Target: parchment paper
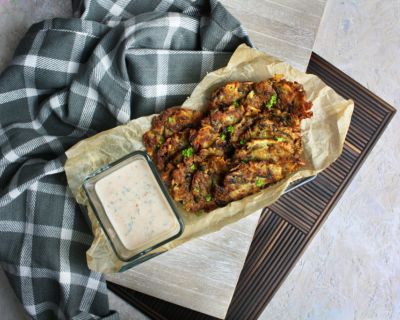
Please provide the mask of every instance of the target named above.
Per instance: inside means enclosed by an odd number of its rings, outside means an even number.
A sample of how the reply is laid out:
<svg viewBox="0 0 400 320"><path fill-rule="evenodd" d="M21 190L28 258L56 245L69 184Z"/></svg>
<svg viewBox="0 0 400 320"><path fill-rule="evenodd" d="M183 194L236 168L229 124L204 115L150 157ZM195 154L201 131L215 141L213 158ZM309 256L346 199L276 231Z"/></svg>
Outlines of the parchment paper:
<svg viewBox="0 0 400 320"><path fill-rule="evenodd" d="M327 167L338 158L342 151L345 138L349 127L354 106L353 101L344 99L327 86L316 76L304 73L277 59L257 50L242 45L237 48L226 67L208 74L199 84L182 106L194 109L204 109L211 92L218 87L227 82L235 80L244 81L260 81L271 77L277 74L283 74L285 79L301 83L304 87L308 98L313 104L313 118L301 121L301 127L304 150L304 157L306 166L291 176L260 192L208 213L198 215L186 212L178 205L185 224L185 231L180 238L152 252L169 250L189 240L217 230L275 202L291 182L316 174ZM110 163L136 150L144 150L142 139L143 133L150 129L153 115L136 119L126 124L98 134L80 142L67 151L67 159L65 169L69 186L78 203L86 205L94 236L94 240L90 248L87 252L87 262L90 269L105 273L118 272L124 263L116 257L104 233L94 215L83 190L82 185L84 178L100 167Z"/></svg>

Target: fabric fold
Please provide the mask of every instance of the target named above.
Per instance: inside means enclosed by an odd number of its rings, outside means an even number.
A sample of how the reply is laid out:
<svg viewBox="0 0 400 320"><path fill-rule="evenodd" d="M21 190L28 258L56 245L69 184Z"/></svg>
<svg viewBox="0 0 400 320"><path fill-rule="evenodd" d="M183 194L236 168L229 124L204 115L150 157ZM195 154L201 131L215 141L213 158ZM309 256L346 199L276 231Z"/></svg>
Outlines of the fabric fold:
<svg viewBox="0 0 400 320"><path fill-rule="evenodd" d="M82 14L81 18L47 20L31 27L16 50L12 63L0 76L0 262L12 286L29 314L36 319L84 319L119 316L109 311L106 284L101 274L90 271L86 265L85 253L91 243L92 235L77 204L68 190L64 171L65 151L82 139L140 116L158 112L167 107L181 104L205 74L226 64L235 48L242 43L251 44L239 22L216 0L159 0L139 1L117 0L73 1L74 11Z"/></svg>

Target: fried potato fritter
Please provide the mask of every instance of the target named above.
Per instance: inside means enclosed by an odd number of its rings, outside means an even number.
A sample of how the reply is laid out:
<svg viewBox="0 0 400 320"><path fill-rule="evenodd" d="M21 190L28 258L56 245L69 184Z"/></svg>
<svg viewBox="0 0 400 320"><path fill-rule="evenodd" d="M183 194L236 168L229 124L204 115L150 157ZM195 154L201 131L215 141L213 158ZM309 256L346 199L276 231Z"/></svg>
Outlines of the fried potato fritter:
<svg viewBox="0 0 400 320"><path fill-rule="evenodd" d="M303 166L304 162L302 158L303 150L300 126L301 120L310 118L312 104L306 100L306 94L301 84L288 81L278 75L272 78L257 83L251 82L231 82L219 88L212 93L206 113L175 107L166 110L153 118L151 130L144 134L143 139L147 152L151 157L175 200L182 203L185 209L190 212L209 211L258 192L276 182L283 179Z"/></svg>
<svg viewBox="0 0 400 320"><path fill-rule="evenodd" d="M165 143L161 144L155 154L154 159L158 170L161 171L163 170L165 165L168 163L172 156L176 155L180 151L189 145L189 135L191 129L187 128L183 130L175 133L171 136L165 140Z"/></svg>
<svg viewBox="0 0 400 320"><path fill-rule="evenodd" d="M253 161L255 162L241 163L230 171L224 178L223 187L217 189L217 198L226 203L236 200L257 192L267 185L272 183L272 182L281 180L284 176L283 167L277 164L273 164L263 161Z"/></svg>
<svg viewBox="0 0 400 320"><path fill-rule="evenodd" d="M153 158L156 152L165 141L169 137L176 133L177 133L186 128L196 127L200 122L203 117L203 113L198 111L177 107L173 107L164 111L159 115L154 117L152 120L152 128L144 134L143 139L148 154Z"/></svg>
<svg viewBox="0 0 400 320"><path fill-rule="evenodd" d="M222 106L228 106L234 104L248 95L253 85L253 82L240 82L236 81L234 82L228 83L224 86L221 87L213 92L211 96L211 100L209 106L209 110L216 109Z"/></svg>

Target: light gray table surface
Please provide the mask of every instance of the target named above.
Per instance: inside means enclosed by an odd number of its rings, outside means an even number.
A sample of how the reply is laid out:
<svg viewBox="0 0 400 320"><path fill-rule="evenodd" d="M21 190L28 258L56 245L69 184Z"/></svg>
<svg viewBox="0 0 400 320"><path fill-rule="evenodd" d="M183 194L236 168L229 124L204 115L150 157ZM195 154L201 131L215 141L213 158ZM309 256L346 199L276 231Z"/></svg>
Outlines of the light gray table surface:
<svg viewBox="0 0 400 320"><path fill-rule="evenodd" d="M397 114L345 194L287 279L259 319L400 319L400 171L399 167L400 139L398 133L400 118ZM315 51L394 106L400 106L400 28L398 22L400 18L400 4L398 0L377 1L371 0L347 0L339 1L329 0L324 15L314 47ZM66 0L24 0L24 4L32 7L25 12L19 11L4 13L1 6L12 1L0 0L0 71L8 63L11 54L23 33L34 20L53 16L70 15ZM1 319L22 319L23 312L1 271L0 273L0 301ZM121 319L148 319L111 293L110 298L111 306L120 311ZM40 1L46 5L41 8L34 8ZM280 2L290 6L291 0Z"/></svg>

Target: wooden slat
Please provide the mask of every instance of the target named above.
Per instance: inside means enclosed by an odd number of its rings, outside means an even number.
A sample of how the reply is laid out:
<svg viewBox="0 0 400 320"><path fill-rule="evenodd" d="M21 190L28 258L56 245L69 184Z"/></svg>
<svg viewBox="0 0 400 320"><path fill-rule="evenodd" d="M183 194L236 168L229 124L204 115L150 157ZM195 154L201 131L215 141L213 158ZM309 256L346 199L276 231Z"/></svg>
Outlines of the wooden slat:
<svg viewBox="0 0 400 320"><path fill-rule="evenodd" d="M286 277L313 237L320 228L388 124L396 110L313 52L308 71L317 75L340 94L355 101L355 109L343 152L339 159L326 170L319 174L316 179L304 186L295 190L284 196L275 204L263 211L249 252L231 303L226 319L257 319ZM168 319L216 319L209 316L125 289L114 284L110 284L110 289L124 298L153 319L163 320Z"/></svg>
<svg viewBox="0 0 400 320"><path fill-rule="evenodd" d="M295 0L254 0L250 1L236 0L221 0L225 7L243 24L255 46L259 49L290 63L304 72L309 60L319 24L322 16L326 1L312 0L303 1Z"/></svg>

